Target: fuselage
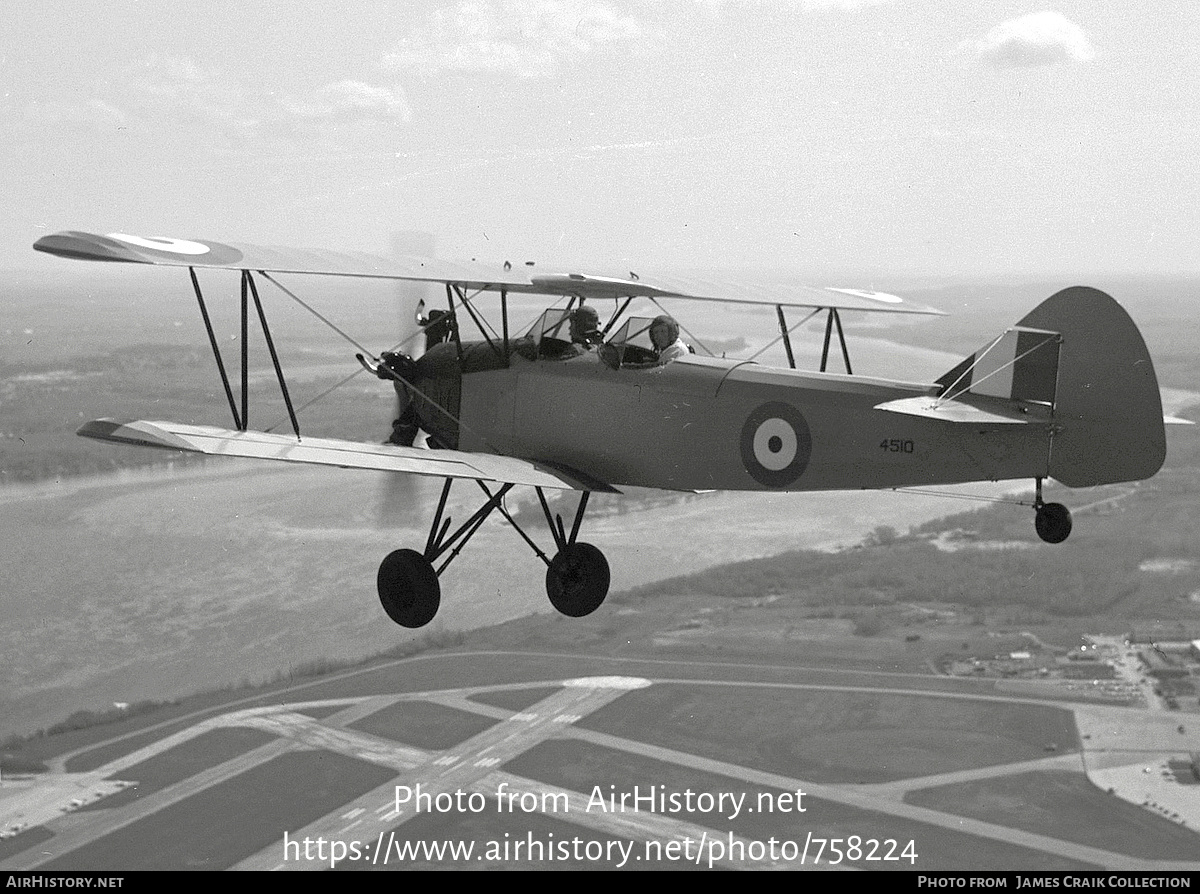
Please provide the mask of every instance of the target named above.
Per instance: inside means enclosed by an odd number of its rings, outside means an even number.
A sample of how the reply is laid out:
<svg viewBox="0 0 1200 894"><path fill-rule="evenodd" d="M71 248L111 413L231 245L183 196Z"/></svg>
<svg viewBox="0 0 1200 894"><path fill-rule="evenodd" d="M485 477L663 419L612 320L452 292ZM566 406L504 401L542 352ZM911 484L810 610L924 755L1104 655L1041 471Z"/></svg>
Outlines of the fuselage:
<svg viewBox="0 0 1200 894"><path fill-rule="evenodd" d="M608 484L687 490L725 489L787 491L891 487L1044 476L1048 465L1049 426L1034 424L971 424L878 410L878 405L906 398L935 397L939 386L842 375L771 368L749 362L689 356L653 369L609 368L594 353L566 361L529 360L513 355L507 367L462 374L459 449L504 454L569 467Z"/></svg>

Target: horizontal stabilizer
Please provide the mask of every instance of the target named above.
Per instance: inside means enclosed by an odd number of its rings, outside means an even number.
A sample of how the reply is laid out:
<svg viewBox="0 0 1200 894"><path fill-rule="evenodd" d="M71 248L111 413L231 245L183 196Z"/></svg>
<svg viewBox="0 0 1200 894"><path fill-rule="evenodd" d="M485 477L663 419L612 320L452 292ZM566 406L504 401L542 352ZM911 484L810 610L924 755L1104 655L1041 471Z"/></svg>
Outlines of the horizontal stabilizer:
<svg viewBox="0 0 1200 894"><path fill-rule="evenodd" d="M616 489L587 475L559 466L488 454L371 444L323 438L298 438L294 436L254 431L240 431L159 421L125 421L101 419L86 424L78 430L79 435L103 441L180 450L208 455L263 459L449 478L465 478L541 487L616 493Z"/></svg>
<svg viewBox="0 0 1200 894"><path fill-rule="evenodd" d="M876 410L958 423L987 424L1025 424L1036 421L1046 421L1013 407L1000 404L986 409L956 400L938 400L925 396L893 400L874 406Z"/></svg>

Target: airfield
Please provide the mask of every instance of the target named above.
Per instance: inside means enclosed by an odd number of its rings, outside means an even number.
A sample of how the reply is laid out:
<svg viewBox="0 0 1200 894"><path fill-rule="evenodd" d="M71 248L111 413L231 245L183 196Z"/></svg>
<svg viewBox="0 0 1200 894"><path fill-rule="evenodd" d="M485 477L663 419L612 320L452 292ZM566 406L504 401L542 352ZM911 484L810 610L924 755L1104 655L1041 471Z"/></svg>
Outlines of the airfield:
<svg viewBox="0 0 1200 894"><path fill-rule="evenodd" d="M1128 870L1195 871L1200 810L1194 788L1181 790L1186 817L1167 819L1109 793L1090 781L1127 761L1133 785L1143 765L1180 749L1175 714L1006 694L992 682L892 673L722 662L498 652L432 654L378 665L162 723L63 754L45 778L3 785L0 814L21 833L0 842L0 869L123 871L132 869L589 868Z"/></svg>

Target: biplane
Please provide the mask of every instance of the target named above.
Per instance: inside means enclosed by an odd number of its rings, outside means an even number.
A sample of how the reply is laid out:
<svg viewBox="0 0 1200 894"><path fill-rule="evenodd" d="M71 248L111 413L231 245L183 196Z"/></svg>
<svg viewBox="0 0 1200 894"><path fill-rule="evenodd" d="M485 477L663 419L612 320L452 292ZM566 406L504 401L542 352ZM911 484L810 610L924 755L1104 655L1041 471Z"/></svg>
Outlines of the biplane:
<svg viewBox="0 0 1200 894"><path fill-rule="evenodd" d="M611 576L604 553L579 537L590 494L639 487L679 490L797 491L895 488L1032 478L1035 530L1046 543L1062 543L1073 527L1068 508L1042 499L1042 483L1048 477L1072 488L1149 478L1165 459L1165 433L1160 394L1151 358L1134 322L1116 300L1093 288L1073 287L1056 293L933 382L912 382L854 375L840 316L846 312L909 314L939 313L893 295L872 291L738 280L722 284L663 276L548 273L528 264L496 265L278 249L205 241L64 232L39 239L33 248L65 258L187 267L233 419L232 429L154 421L101 419L83 425L78 434L100 440L224 456L247 457L440 477L446 479L423 547L398 549L383 559L376 579L386 614L403 627L418 628L433 620L441 601L440 575L493 511L513 526L546 566L546 593L558 612L583 617L602 605ZM358 358L372 373L393 379L412 423L429 434L427 447L362 443L302 435L258 289L267 282L296 298L276 277L281 274L345 276L440 284L446 296L441 333L420 357L366 352ZM774 309L789 367L691 353L661 364L648 334L654 321L629 311L635 299L657 305L668 300L717 301ZM215 334L196 271L209 268L240 270L241 372L239 404ZM291 435L250 429L247 334L254 316L262 329L293 429ZM555 547L549 556L506 510L504 498L516 485L534 488ZM566 352L571 312L611 300L613 309L594 344ZM791 336L801 325L824 314L824 339L819 370L797 370ZM474 480L482 492L480 508L453 531L445 509L454 480ZM510 296L544 296L552 304L527 332L510 332ZM547 489L580 491L573 519L551 512ZM827 369L835 332L845 372ZM463 339L463 324L474 324L480 337Z"/></svg>

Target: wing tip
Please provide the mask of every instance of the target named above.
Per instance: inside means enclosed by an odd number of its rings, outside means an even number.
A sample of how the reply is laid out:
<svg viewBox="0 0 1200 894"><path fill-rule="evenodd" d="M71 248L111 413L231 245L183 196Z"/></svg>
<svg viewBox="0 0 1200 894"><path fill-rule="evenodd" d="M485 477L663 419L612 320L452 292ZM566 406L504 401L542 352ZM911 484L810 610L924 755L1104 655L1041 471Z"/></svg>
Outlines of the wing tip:
<svg viewBox="0 0 1200 894"><path fill-rule="evenodd" d="M96 235L74 231L64 231L39 238L33 245L33 250L68 259L133 263L147 263L132 252L123 248L117 243Z"/></svg>
<svg viewBox="0 0 1200 894"><path fill-rule="evenodd" d="M77 430L76 435L83 437L113 443L195 451L195 447L153 423L137 420L128 420L104 418L87 422Z"/></svg>
<svg viewBox="0 0 1200 894"><path fill-rule="evenodd" d="M947 312L926 305L918 304L895 294L867 289L826 286L825 291L838 293L876 303L879 306L872 305L847 307L843 309L881 312L919 314L939 316L949 316Z"/></svg>

